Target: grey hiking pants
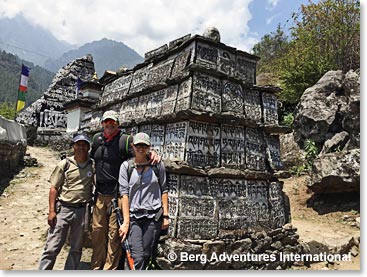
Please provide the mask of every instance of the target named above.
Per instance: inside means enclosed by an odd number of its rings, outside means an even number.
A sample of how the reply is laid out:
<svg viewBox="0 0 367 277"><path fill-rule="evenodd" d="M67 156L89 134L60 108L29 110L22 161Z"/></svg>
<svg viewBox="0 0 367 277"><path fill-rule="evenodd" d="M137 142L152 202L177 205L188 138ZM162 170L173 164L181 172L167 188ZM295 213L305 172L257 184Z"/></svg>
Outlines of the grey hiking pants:
<svg viewBox="0 0 367 277"><path fill-rule="evenodd" d="M157 244L160 235L162 222L162 218L157 221L145 217L138 219L132 217L130 221L130 229L129 233L128 240L131 250L131 255L134 260L135 270L145 270L154 249L155 244Z"/></svg>
<svg viewBox="0 0 367 277"><path fill-rule="evenodd" d="M56 210L61 209L57 214L57 222L55 227L49 228L47 240L46 244L39 263L39 270L52 270L56 260L57 256L61 250L67 238L69 228L70 232L69 238L70 240L70 250L63 270L77 270L81 259L83 242L84 240L84 222L86 207L80 207L77 208L68 206L69 207L63 206L58 202L57 203Z"/></svg>

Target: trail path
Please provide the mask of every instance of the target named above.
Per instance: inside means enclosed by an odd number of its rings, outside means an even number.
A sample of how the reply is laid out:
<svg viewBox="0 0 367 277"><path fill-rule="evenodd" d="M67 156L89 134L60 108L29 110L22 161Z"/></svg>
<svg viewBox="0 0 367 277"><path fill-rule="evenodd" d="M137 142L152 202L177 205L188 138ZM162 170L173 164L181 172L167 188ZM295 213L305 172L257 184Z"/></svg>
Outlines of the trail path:
<svg viewBox="0 0 367 277"><path fill-rule="evenodd" d="M284 179L284 185L283 189L289 198L291 209L291 215L292 225L296 227L301 240L307 242L314 240L330 247L336 247L347 244L347 243L352 237L357 238L360 236L360 229L357 227L350 224L345 218L353 219L359 216L359 212L351 210L345 211L336 211L320 214L311 207L307 207L307 200L311 198L311 193L307 193L306 180L306 176L299 177L293 177L288 179ZM326 262L311 264L311 269L318 270L323 269L327 269L350 270L360 270L360 254L356 257L352 256L352 260L349 262L336 262L332 265L325 263ZM327 208L326 203L324 208Z"/></svg>
<svg viewBox="0 0 367 277"><path fill-rule="evenodd" d="M59 160L58 154L48 148L28 147L27 152L38 161L40 167L25 167L10 183L0 197L0 224L1 228L0 245L0 270L36 270L45 243L48 226L47 222L49 182L47 181L54 167ZM320 215L311 208L307 208L306 201L310 196L305 192L304 177L285 179L284 190L290 198L293 225L298 228L297 232L302 240L306 241L315 240L330 244L336 244L355 236L359 236L360 230L340 220L346 215L351 215L351 212L337 212ZM360 270L359 255L350 262L336 263L329 269ZM54 269L62 271L66 259L68 247L64 246L57 259ZM90 269L91 248L84 248L82 258L81 269ZM312 264L311 269L325 269L325 263Z"/></svg>
<svg viewBox="0 0 367 277"><path fill-rule="evenodd" d="M47 148L32 147L28 146L26 151L33 157L37 159L39 167L26 167L13 179L0 197L0 223L1 227L0 246L0 269L7 270L36 270L38 267L38 263L44 247L48 228L47 220L48 208L48 196L50 183L47 181L53 169L59 160L59 157L57 153ZM67 247L64 247L58 257L54 269L63 269L67 254ZM90 261L90 249L85 249L82 258L82 266L86 266Z"/></svg>

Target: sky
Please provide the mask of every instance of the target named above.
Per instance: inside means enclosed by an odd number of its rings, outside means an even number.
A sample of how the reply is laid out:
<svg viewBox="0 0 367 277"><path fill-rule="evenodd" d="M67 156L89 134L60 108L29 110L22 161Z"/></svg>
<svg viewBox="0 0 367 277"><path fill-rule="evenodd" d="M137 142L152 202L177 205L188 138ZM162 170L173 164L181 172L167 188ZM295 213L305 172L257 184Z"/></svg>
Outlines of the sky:
<svg viewBox="0 0 367 277"><path fill-rule="evenodd" d="M40 26L49 31L58 39L80 46L86 43L106 38L122 42L137 51L140 55L157 48L173 40L188 34L202 34L207 27L212 26L217 27L221 35L221 42L241 50L249 52L255 43L259 42L264 35L276 30L276 26L280 23L282 27L290 28L291 24L291 13L297 11L302 4L307 4L309 0L179 0L64 0L60 1L44 0L0 0L0 18L5 17L11 18L21 13L31 24Z"/></svg>

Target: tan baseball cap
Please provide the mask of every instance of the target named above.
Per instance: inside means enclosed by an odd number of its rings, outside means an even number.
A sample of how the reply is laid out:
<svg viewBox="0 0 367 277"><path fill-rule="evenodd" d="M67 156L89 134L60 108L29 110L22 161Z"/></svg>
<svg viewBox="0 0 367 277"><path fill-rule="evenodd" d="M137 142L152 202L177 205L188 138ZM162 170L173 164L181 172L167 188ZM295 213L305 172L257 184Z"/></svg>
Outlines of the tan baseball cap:
<svg viewBox="0 0 367 277"><path fill-rule="evenodd" d="M134 145L141 144L145 144L149 146L151 145L150 138L148 134L144 133L137 133L133 138L133 143Z"/></svg>
<svg viewBox="0 0 367 277"><path fill-rule="evenodd" d="M103 114L102 121L105 121L107 119L111 119L118 122L119 121L118 118L118 113L112 110L108 110L110 111L107 111Z"/></svg>

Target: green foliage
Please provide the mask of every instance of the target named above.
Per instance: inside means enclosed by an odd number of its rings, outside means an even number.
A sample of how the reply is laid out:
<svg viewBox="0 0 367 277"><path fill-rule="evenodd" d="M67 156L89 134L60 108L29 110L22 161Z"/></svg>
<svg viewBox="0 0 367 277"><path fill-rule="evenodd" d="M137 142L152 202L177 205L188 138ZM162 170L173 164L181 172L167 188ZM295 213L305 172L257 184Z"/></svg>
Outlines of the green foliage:
<svg viewBox="0 0 367 277"><path fill-rule="evenodd" d="M31 68L29 80L28 85L28 90L26 98L26 107L35 101L40 98L47 89L51 82L53 75L54 74L38 66L35 66L31 63L25 61L21 61L18 57L8 53L4 51L0 51L0 102L7 102L16 103L17 99L20 78L21 70L21 66L22 62Z"/></svg>
<svg viewBox="0 0 367 277"><path fill-rule="evenodd" d="M310 169L313 163L319 152L319 150L315 142L310 139L307 139L305 142L305 146L306 158L305 156L306 162L306 168L309 169Z"/></svg>
<svg viewBox="0 0 367 277"><path fill-rule="evenodd" d="M0 115L1 115L6 118L12 120L14 120L15 116L15 103L5 102L1 103L0 104Z"/></svg>
<svg viewBox="0 0 367 277"><path fill-rule="evenodd" d="M253 54L262 58L258 61L257 69L258 67L257 73L271 73L276 72L280 69L280 65L281 59L288 46L288 39L279 25L278 24L276 31L271 33L264 36L259 43L255 44L252 50Z"/></svg>
<svg viewBox="0 0 367 277"><path fill-rule="evenodd" d="M305 89L315 84L327 71L342 69L344 72L350 69L357 69L360 65L360 14L359 1L343 0L323 0L316 4L310 1L308 5L302 5L299 13L293 15L294 25L291 29L291 41L288 46L288 50L282 58L282 67L280 73L280 77L283 89L279 99L295 105L299 100Z"/></svg>
<svg viewBox="0 0 367 277"><path fill-rule="evenodd" d="M340 145L338 146L337 146L333 152L341 152L342 150Z"/></svg>
<svg viewBox="0 0 367 277"><path fill-rule="evenodd" d="M283 116L282 120L282 124L290 128L292 128L293 127L294 117L293 113L290 112Z"/></svg>
<svg viewBox="0 0 367 277"><path fill-rule="evenodd" d="M305 142L304 149L306 153L305 157L305 161L303 164L291 167L289 172L293 175L299 176L303 174L301 173L307 172L310 170L315 159L318 155L320 151L319 150L315 142L309 139L308 138Z"/></svg>
<svg viewBox="0 0 367 277"><path fill-rule="evenodd" d="M292 112L304 91L315 84L327 71L340 69L345 72L351 69L356 69L360 67L360 0L321 0L316 4L309 0L308 5L301 5L300 10L292 15L293 25L290 29L290 38L286 37L278 25L276 32L264 36L260 42L254 46L253 53L261 57L257 68L257 73L271 73L278 80L282 89L277 98L283 103L284 109L280 112L287 113Z"/></svg>
<svg viewBox="0 0 367 277"><path fill-rule="evenodd" d="M306 167L303 163L302 165L296 166L291 167L290 169L290 173L293 175L299 176L304 172L306 171Z"/></svg>
<svg viewBox="0 0 367 277"><path fill-rule="evenodd" d="M305 47L308 40L311 44L309 47L310 55L317 66L329 69L341 69L345 72L351 69L356 69L360 67L360 1L356 0L324 0L317 4L312 4L302 7L301 15L295 15L294 18L297 26L294 30L294 37L308 39L300 44Z"/></svg>

